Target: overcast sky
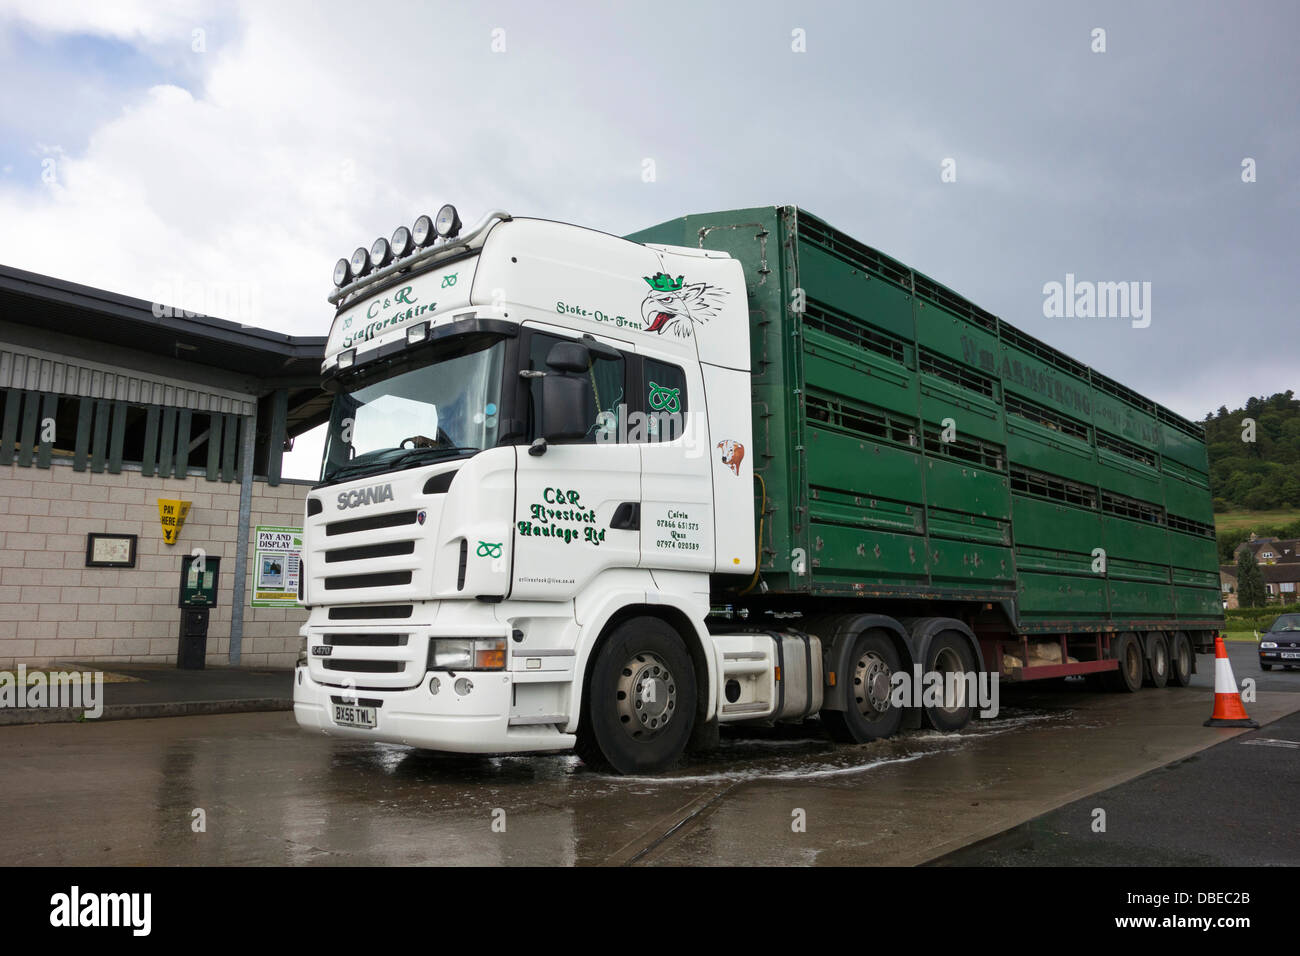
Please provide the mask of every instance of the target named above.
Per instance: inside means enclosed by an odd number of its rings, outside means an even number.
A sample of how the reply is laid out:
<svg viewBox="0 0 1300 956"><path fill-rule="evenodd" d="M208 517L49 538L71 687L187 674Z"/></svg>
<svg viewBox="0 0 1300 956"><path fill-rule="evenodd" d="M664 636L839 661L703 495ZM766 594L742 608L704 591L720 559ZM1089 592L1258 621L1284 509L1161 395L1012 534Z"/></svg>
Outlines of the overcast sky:
<svg viewBox="0 0 1300 956"><path fill-rule="evenodd" d="M245 3L0 0L0 262L148 299L178 300L187 285L230 307L213 314L291 333L325 335L332 313L325 300L333 261L450 200L470 222L492 207L625 233L687 212L794 203L948 285L999 316L1194 419L1251 395L1300 387L1296 300L1300 157L1300 4L1282 3L673 3ZM1119 318L1045 318L1043 285L1077 280L1151 282L1150 327ZM956 182L941 182L944 160L955 160ZM1242 182L1245 159L1254 159L1257 182ZM1105 29L1105 52L1093 52L1095 28ZM643 160L654 160L656 181L643 182Z"/></svg>

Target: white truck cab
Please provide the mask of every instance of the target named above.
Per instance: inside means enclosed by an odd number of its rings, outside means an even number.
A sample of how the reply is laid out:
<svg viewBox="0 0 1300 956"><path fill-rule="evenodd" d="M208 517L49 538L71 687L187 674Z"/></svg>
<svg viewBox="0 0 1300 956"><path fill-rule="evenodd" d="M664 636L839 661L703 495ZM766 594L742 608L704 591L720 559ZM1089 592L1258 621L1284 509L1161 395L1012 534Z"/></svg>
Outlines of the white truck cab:
<svg viewBox="0 0 1300 956"><path fill-rule="evenodd" d="M755 501L751 431L749 312L742 266L722 252L640 244L574 225L492 213L461 237L444 209L437 223L417 223L414 239L403 230L342 266L322 375L334 398L320 483L307 499L302 603L309 609L294 685L298 724L323 733L453 752L500 753L577 748L586 760L606 760L621 772L658 769L679 756L693 730L728 719L778 717L776 650L753 634L709 635L710 575L735 575L741 587L755 570ZM815 713L819 672L802 706Z"/></svg>

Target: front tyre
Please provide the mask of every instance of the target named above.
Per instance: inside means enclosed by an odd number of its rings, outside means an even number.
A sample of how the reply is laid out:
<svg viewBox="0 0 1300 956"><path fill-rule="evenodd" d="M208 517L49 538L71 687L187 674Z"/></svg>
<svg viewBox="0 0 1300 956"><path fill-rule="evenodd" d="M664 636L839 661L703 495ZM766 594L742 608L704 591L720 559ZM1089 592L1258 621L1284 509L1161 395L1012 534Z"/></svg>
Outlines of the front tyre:
<svg viewBox="0 0 1300 956"><path fill-rule="evenodd" d="M695 720L697 692L693 665L681 637L666 623L656 618L638 617L618 625L600 647L588 684L575 749L588 765L607 764L621 774L657 772L678 761L690 739Z"/></svg>

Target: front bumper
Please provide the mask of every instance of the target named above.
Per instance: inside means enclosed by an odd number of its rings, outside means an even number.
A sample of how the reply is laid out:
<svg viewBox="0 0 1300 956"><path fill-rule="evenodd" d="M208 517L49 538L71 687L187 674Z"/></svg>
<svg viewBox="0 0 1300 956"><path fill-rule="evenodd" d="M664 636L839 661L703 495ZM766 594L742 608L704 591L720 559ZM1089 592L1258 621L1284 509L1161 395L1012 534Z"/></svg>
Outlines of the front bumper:
<svg viewBox="0 0 1300 956"><path fill-rule="evenodd" d="M294 669L294 712L299 726L331 736L399 744L445 752L491 754L563 750L573 748L575 735L557 732L554 725L536 724L510 725L514 679L509 671L461 671L452 676L445 672L429 672L417 687L406 689L349 689L317 683L304 665ZM357 704L376 707L376 726L373 730L336 725L333 718L334 698L351 702L355 696ZM455 678L467 678L473 686L466 694L456 693ZM439 692L430 693L429 677L439 676Z"/></svg>
<svg viewBox="0 0 1300 956"><path fill-rule="evenodd" d="M1259 658L1261 664L1269 664L1300 666L1300 651L1288 648L1280 649L1259 649Z"/></svg>

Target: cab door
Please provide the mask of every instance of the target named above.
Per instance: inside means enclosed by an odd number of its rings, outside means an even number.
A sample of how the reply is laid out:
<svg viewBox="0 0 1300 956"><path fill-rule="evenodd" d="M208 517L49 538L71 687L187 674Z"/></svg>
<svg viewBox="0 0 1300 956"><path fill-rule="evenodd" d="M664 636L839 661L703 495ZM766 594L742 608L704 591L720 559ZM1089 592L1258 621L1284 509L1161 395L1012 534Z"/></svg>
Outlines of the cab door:
<svg viewBox="0 0 1300 956"><path fill-rule="evenodd" d="M592 337L620 352L618 359L594 354L588 374L591 413L587 439L576 443L551 443L542 455L529 454L527 446L519 447L516 489L512 599L562 600L571 598L600 572L613 568L636 568L640 557L639 507L641 500L641 449L627 440L626 418L634 349L629 343L603 337ZM542 323L526 322L520 346L521 368L531 372L546 372L546 356L556 342L580 340L580 334ZM521 388L530 441L538 436L542 378L526 378Z"/></svg>

